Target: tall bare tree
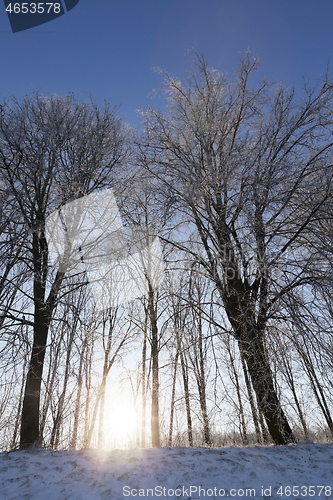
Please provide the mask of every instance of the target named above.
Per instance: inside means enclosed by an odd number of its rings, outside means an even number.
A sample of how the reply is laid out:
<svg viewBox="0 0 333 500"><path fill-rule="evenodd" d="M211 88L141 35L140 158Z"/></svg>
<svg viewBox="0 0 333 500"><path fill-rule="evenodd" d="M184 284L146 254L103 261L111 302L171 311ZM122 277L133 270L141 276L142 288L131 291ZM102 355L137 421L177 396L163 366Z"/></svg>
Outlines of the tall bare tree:
<svg viewBox="0 0 333 500"><path fill-rule="evenodd" d="M278 397L266 348L267 325L273 320L283 298L303 284L314 282L307 266L307 257L301 254L302 237L310 223L315 221L321 209L331 195L333 114L332 109L333 85L328 74L315 88L306 83L301 95L280 85L271 86L264 82L251 88L249 82L251 75L258 67L258 59L245 54L234 77L228 77L209 68L205 59L200 53L195 53L193 64L188 73L188 82L184 84L164 71L164 88L168 101L168 108L165 113L149 108L144 114L143 122L145 127L140 150L142 164L160 184L160 188L172 202L176 220L187 222L187 234L192 230L191 239L198 241L198 250L190 251L186 241L181 242L179 230L171 243L190 253L214 283L234 335L238 343L240 354L246 364L261 412L264 416L273 441L277 444L295 442L294 436ZM314 201L308 194L318 192Z"/></svg>
<svg viewBox="0 0 333 500"><path fill-rule="evenodd" d="M63 98L56 96L42 96L38 92L18 100L14 98L2 104L0 115L0 165L1 179L7 194L12 213L30 234L26 241L17 240L18 247L24 246L24 259L30 283L30 308L34 308L30 323L33 340L33 344L24 394L21 427L21 447L41 442L39 423L40 392L44 360L49 328L64 278L63 271L52 272L49 266L48 246L45 234L45 221L48 215L65 203L104 187L109 187L116 175L114 171L121 163L125 155L123 126L116 116L116 111L107 106L100 110L94 103L79 102L73 94Z"/></svg>

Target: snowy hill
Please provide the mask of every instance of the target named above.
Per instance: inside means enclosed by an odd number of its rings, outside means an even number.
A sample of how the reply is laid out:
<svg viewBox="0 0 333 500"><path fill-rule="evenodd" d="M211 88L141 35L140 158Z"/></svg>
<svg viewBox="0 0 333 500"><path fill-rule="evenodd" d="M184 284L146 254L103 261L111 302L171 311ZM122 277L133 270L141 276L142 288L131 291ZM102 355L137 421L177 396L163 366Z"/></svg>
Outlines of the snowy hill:
<svg viewBox="0 0 333 500"><path fill-rule="evenodd" d="M301 444L293 446L284 446L211 449L171 448L104 452L89 450L71 452L67 451L57 452L43 450L6 452L0 453L0 498L8 500L20 499L49 500L120 500L138 497L147 498L176 498L196 500L208 497L214 499L226 497L239 499L243 497L281 499L292 498L304 499L333 498L333 444Z"/></svg>

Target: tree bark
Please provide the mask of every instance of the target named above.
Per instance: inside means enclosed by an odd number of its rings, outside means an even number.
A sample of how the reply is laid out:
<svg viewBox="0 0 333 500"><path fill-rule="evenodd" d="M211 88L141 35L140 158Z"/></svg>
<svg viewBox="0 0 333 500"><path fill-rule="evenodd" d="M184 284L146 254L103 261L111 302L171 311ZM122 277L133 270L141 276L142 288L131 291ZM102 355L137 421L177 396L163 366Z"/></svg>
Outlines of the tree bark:
<svg viewBox="0 0 333 500"><path fill-rule="evenodd" d="M146 311L145 316L144 334L142 350L142 407L141 430L141 447L145 449L146 443L146 402L147 398L146 377L146 372L147 350L147 323L148 317Z"/></svg>
<svg viewBox="0 0 333 500"><path fill-rule="evenodd" d="M187 420L187 424L188 442L190 447L193 447L193 440L192 423L189 392L188 375L187 368L186 366L185 357L182 346L179 330L177 329L176 336L177 334L177 348L179 353L182 371L183 382L184 388L184 393L186 410Z"/></svg>
<svg viewBox="0 0 333 500"><path fill-rule="evenodd" d="M238 337L241 356L245 359L254 390L256 394L259 406L264 416L271 436L275 444L280 445L296 442L291 429L278 399L273 382L273 378L271 370L264 347L263 334L257 330L257 332L249 331L244 339L244 335Z"/></svg>
<svg viewBox="0 0 333 500"><path fill-rule="evenodd" d="M177 368L179 353L178 349L175 356L173 373L172 390L171 398L170 411L170 418L169 429L168 446L171 447L172 445L173 423L174 418L175 402L176 381L177 375Z"/></svg>
<svg viewBox="0 0 333 500"><path fill-rule="evenodd" d="M200 404L201 411L203 420L203 428L204 442L207 446L211 446L212 442L211 437L207 407L206 392L206 383L205 362L205 358L203 349L202 326L202 321L199 315L198 322L198 338L199 358L198 363L199 371L197 379Z"/></svg>
<svg viewBox="0 0 333 500"><path fill-rule="evenodd" d="M151 416L151 432L152 446L156 448L160 448L159 410L159 363L158 356L159 352L158 341L158 337L157 318L154 303L154 293L151 285L149 282L148 301L149 316L151 327L151 345L152 367L152 393Z"/></svg>
<svg viewBox="0 0 333 500"><path fill-rule="evenodd" d="M41 445L41 437L39 433L39 415L40 393L44 360L48 331L46 316L39 310L35 318L35 327L33 347L27 377L22 411L21 426L20 447L24 448L34 444Z"/></svg>
<svg viewBox="0 0 333 500"><path fill-rule="evenodd" d="M87 337L85 336L82 347L82 352L80 353L80 357L78 377L78 387L75 405L73 430L72 437L70 445L70 449L75 450L77 444L78 426L79 422L80 406L82 389L83 381L83 364L84 358L87 342Z"/></svg>

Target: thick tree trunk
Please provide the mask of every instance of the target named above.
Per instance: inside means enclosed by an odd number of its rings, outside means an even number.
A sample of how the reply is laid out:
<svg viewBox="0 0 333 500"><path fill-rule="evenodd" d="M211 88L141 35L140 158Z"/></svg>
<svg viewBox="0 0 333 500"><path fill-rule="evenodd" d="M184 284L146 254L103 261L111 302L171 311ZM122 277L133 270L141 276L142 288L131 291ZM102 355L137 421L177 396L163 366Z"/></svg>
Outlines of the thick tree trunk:
<svg viewBox="0 0 333 500"><path fill-rule="evenodd" d="M48 335L48 331L53 311L55 307L58 292L64 276L63 272L58 271L47 299L45 301L46 281L48 270L48 258L46 238L42 231L40 235L34 232L32 241L34 274L33 290L34 302L34 330L33 347L27 377L23 402L22 413L20 441L20 447L24 448L34 444L38 445L42 445L42 437L40 433L39 420L40 393L44 361Z"/></svg>
<svg viewBox="0 0 333 500"><path fill-rule="evenodd" d="M34 298L34 332L33 347L27 375L22 411L20 439L20 447L24 448L34 444L41 445L41 439L39 425L39 415L40 393L43 369L50 317L50 313L47 309L45 302L45 282L43 282L42 276L46 276L46 268L47 264L43 258L40 249L41 240L34 232L33 237L34 277L34 286L33 290Z"/></svg>
<svg viewBox="0 0 333 500"><path fill-rule="evenodd" d="M33 346L30 363L27 375L24 398L23 403L21 425L20 447L24 448L34 444L41 445L41 437L39 431L39 415L40 393L44 360L48 333L48 326L46 316L40 308L35 308L35 321Z"/></svg>
<svg viewBox="0 0 333 500"><path fill-rule="evenodd" d="M275 444L282 445L296 442L275 390L272 374L264 347L263 334L258 331L253 329L238 337L241 356L245 359L251 379L253 387L257 397L258 404L264 416L271 436Z"/></svg>

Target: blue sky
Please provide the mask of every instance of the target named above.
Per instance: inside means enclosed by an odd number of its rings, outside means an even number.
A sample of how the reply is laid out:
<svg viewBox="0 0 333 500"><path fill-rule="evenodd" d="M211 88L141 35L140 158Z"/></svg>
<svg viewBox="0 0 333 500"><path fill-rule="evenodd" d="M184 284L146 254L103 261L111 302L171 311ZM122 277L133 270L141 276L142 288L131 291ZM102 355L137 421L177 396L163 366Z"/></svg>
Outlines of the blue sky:
<svg viewBox="0 0 333 500"><path fill-rule="evenodd" d="M79 4L65 15L51 22L29 30L12 34L2 0L0 6L0 100L12 93L17 96L39 89L43 92L64 95L71 91L78 92L84 99L91 95L100 105L104 98L113 105L121 104L119 112L132 125L139 124L135 110L155 102L148 97L149 92L160 84L160 77L152 72L151 68L158 66L184 79L188 57L184 52L195 44L206 56L211 66L222 72L231 73L236 66L242 52L248 48L262 59L260 75L272 81L283 81L286 85L301 84L303 76L314 79L324 72L327 63L333 54L333 0L197 0L80 0Z"/></svg>

